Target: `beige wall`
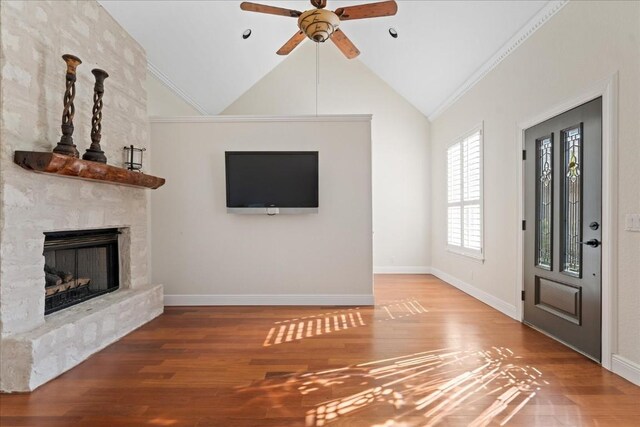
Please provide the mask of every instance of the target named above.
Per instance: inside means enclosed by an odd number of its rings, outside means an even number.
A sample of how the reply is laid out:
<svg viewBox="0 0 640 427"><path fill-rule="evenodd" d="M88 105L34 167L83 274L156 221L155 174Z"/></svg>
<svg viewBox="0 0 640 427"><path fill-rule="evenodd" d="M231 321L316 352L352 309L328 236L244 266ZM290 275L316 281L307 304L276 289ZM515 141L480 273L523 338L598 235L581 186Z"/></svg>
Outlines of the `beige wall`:
<svg viewBox="0 0 640 427"><path fill-rule="evenodd" d="M214 117L198 122L153 122L151 130L154 147L154 171L168 180L164 187L152 194L152 277L163 280L167 304L338 304L364 304L373 302L372 287L371 137L369 117L294 120L283 118L268 120L234 119ZM231 214L226 211L225 151L319 150L319 210L318 214L278 215L274 216Z"/></svg>
<svg viewBox="0 0 640 427"><path fill-rule="evenodd" d="M201 113L180 97L155 76L147 71L145 86L147 93L147 112L149 116L197 116Z"/></svg>
<svg viewBox="0 0 640 427"><path fill-rule="evenodd" d="M428 121L425 117L359 61L345 59L332 43L320 45L320 79L318 103L318 114L372 114L374 229L374 263L377 271L419 271L430 264L429 243L429 182ZM315 114L316 51L314 43L306 42L294 51L288 58L226 109L222 114L245 115L288 115ZM354 166L362 160L354 159Z"/></svg>
<svg viewBox="0 0 640 427"><path fill-rule="evenodd" d="M450 108L434 120L431 126L432 210L432 266L510 304L515 306L517 239L520 222L517 203L517 124L575 97L597 82L619 71L619 153L617 177L619 185L618 279L618 354L635 363L640 362L640 234L624 231L624 214L640 211L640 105L640 2L571 2ZM483 264L446 252L446 147L454 138L484 120L484 186L485 190L484 219L486 260Z"/></svg>

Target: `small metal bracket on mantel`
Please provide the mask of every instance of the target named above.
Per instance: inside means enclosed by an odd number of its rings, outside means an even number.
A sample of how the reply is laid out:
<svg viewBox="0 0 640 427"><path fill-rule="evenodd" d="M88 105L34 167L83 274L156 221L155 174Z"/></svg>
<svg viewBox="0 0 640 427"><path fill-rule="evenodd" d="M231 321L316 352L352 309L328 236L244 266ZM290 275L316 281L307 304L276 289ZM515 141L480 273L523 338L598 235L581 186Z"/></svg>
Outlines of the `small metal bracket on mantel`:
<svg viewBox="0 0 640 427"><path fill-rule="evenodd" d="M101 182L105 183L155 189L165 184L166 179L97 162L84 160L75 157L49 152L15 151L14 156L14 163L27 170L38 172Z"/></svg>

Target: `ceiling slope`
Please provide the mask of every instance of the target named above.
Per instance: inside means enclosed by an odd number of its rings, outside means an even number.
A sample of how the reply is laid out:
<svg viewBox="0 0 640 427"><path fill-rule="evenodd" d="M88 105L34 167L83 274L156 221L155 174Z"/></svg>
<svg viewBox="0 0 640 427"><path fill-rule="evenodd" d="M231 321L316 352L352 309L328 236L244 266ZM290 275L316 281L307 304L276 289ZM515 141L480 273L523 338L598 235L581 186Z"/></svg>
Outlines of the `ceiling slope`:
<svg viewBox="0 0 640 427"><path fill-rule="evenodd" d="M555 12L564 1L399 1L397 16L363 20L344 21L340 27L363 53L357 58L427 116L433 116L445 108ZM151 71L188 102L204 114L218 114L287 57L274 54L277 49L297 31L296 19L240 11L239 1L123 1L99 0L107 11L146 49ZM261 3L300 10L312 8L306 0L292 1L265 1ZM334 9L367 1L329 1L327 7ZM397 29L400 37L393 39L388 33L389 26ZM252 29L252 36L244 41L241 33L248 28Z"/></svg>

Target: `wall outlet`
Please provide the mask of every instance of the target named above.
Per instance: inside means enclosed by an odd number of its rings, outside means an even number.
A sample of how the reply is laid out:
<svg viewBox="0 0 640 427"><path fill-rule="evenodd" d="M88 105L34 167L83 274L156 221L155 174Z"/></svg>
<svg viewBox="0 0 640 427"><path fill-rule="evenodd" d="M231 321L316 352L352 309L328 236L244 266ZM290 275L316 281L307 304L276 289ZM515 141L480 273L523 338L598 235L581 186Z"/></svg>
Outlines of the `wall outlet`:
<svg viewBox="0 0 640 427"><path fill-rule="evenodd" d="M625 217L625 230L628 231L636 232L640 232L640 214L627 214Z"/></svg>

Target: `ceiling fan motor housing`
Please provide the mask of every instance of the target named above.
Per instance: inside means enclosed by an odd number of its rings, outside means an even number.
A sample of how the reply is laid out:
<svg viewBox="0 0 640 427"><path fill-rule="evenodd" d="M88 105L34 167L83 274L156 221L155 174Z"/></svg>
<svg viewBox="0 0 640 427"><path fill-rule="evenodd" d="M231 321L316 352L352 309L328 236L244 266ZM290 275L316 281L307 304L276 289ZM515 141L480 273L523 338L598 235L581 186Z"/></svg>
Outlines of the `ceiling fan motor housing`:
<svg viewBox="0 0 640 427"><path fill-rule="evenodd" d="M310 39L316 42L324 42L329 39L338 27L340 23L339 17L332 11L324 9L312 9L302 13L298 19L298 26L306 35Z"/></svg>

